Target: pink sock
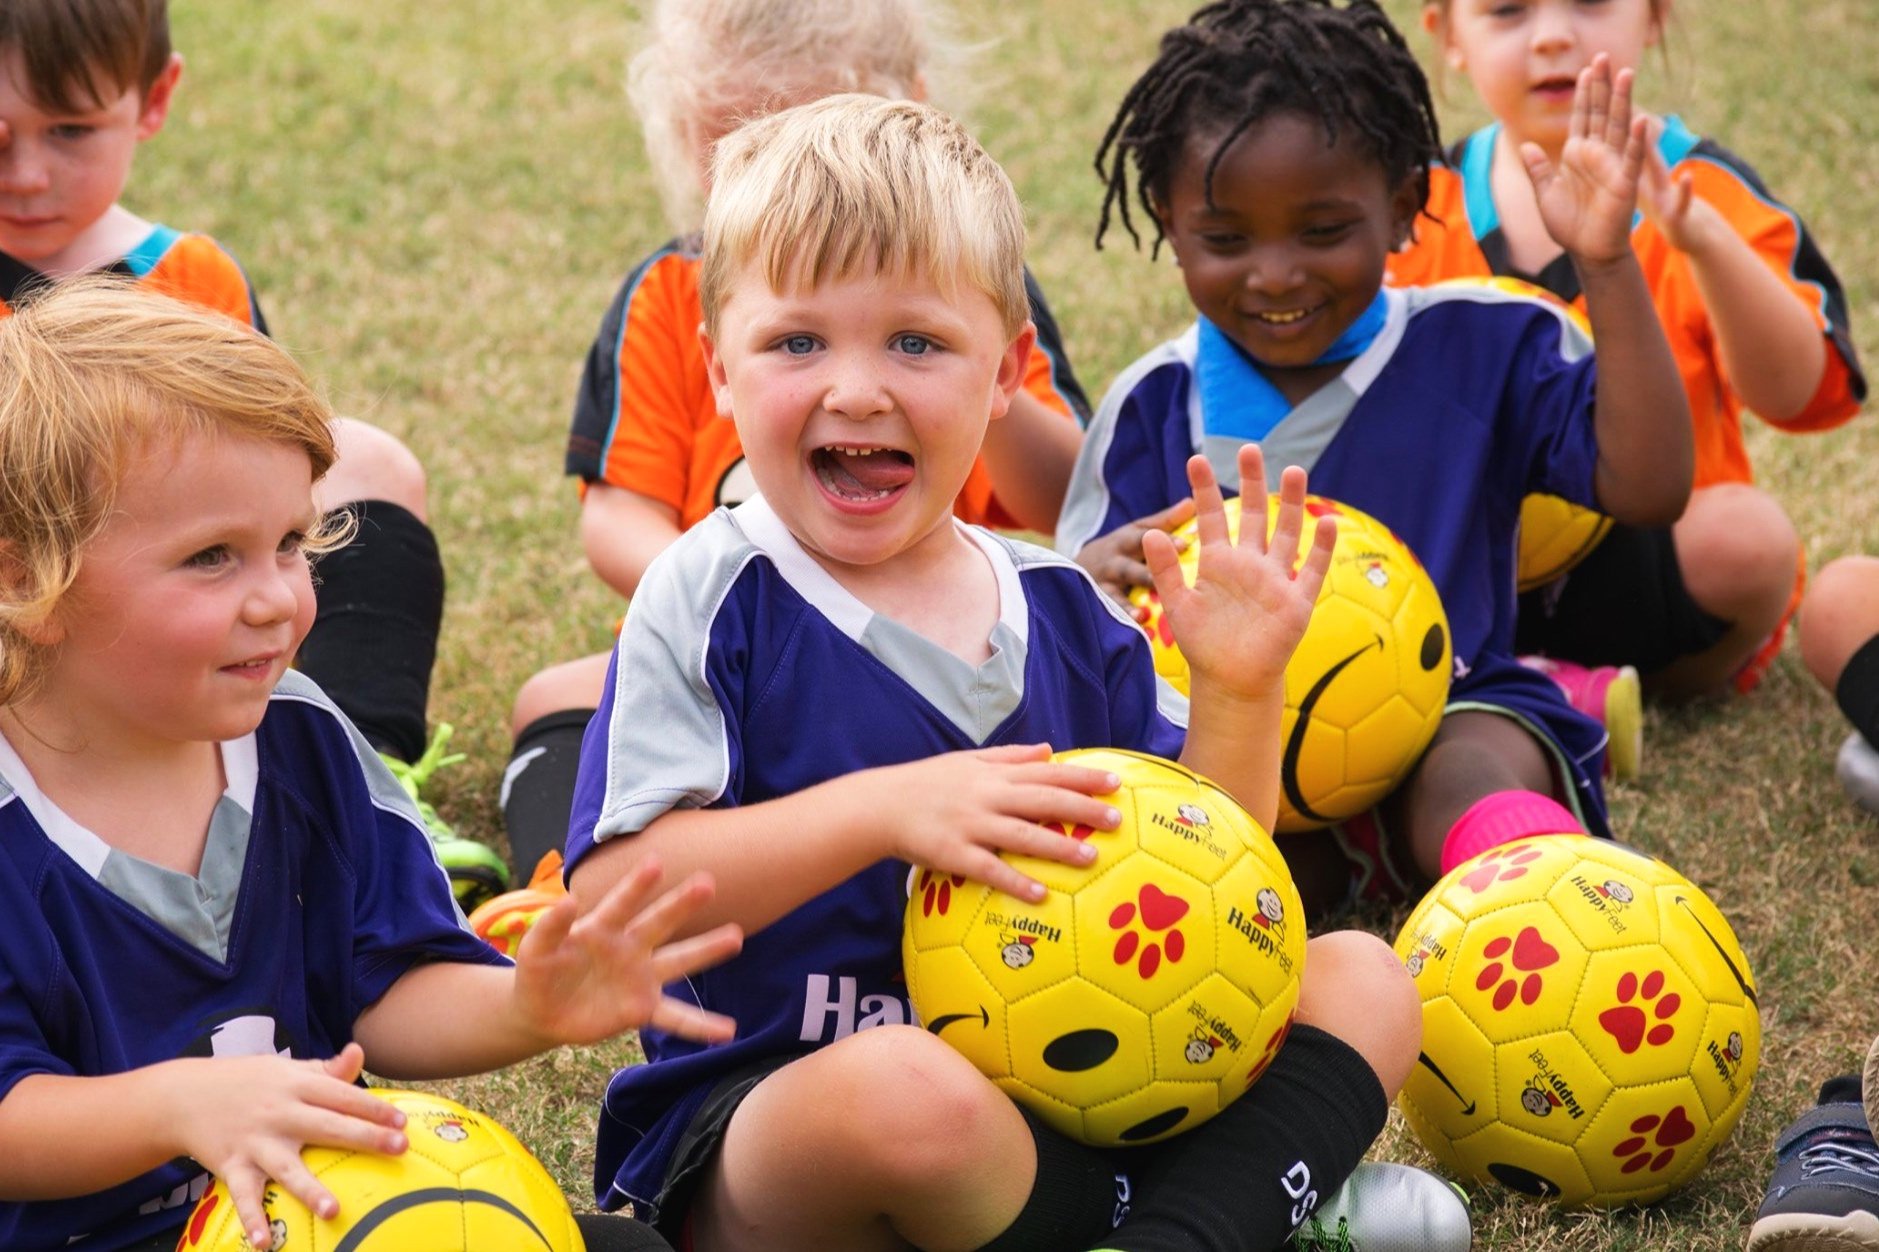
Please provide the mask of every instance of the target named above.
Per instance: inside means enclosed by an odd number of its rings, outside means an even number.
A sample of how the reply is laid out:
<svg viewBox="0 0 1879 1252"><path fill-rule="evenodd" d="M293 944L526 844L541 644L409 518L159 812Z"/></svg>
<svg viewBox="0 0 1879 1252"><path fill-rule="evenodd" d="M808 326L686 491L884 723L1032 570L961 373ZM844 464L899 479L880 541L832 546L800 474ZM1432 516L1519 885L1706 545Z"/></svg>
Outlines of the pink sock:
<svg viewBox="0 0 1879 1252"><path fill-rule="evenodd" d="M1441 871L1445 874L1461 863L1489 849L1519 838L1543 834L1583 833L1583 825L1570 811L1550 797L1533 791L1516 789L1490 793L1471 805L1455 823L1446 837L1441 856Z"/></svg>

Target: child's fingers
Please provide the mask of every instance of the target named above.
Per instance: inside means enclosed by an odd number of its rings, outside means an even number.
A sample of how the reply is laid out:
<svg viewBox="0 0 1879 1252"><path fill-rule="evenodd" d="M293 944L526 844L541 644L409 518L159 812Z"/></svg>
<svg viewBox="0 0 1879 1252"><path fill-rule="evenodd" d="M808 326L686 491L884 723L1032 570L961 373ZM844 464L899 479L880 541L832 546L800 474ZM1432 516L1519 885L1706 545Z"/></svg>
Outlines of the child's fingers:
<svg viewBox="0 0 1879 1252"><path fill-rule="evenodd" d="M702 934L660 946L652 952L651 959L655 976L662 985L723 962L741 950L744 938L742 928L733 923L726 923Z"/></svg>
<svg viewBox="0 0 1879 1252"><path fill-rule="evenodd" d="M1188 460L1187 469L1196 509L1196 521L1199 540L1204 551L1207 546L1228 541L1227 525L1224 510L1224 498L1211 466L1204 456L1196 454ZM1148 536L1144 535L1144 553L1146 556Z"/></svg>
<svg viewBox="0 0 1879 1252"><path fill-rule="evenodd" d="M731 1018L670 997L661 997L654 1007L650 1020L651 1026L668 1033L700 1042L713 1043L728 1041L735 1035L735 1021Z"/></svg>
<svg viewBox="0 0 1879 1252"><path fill-rule="evenodd" d="M1280 499L1272 537L1267 550L1282 560L1288 573L1294 571L1298 561L1300 535L1302 531L1306 490L1306 472L1298 466L1289 466L1282 474L1280 485Z"/></svg>
<svg viewBox="0 0 1879 1252"><path fill-rule="evenodd" d="M1623 158L1623 174L1626 186L1632 189L1634 196L1642 178L1645 162L1650 151L1646 119L1640 118L1632 123L1622 146Z"/></svg>
<svg viewBox="0 0 1879 1252"><path fill-rule="evenodd" d="M1263 450L1257 443L1249 443L1239 448L1238 461L1241 487L1235 506L1238 512L1239 541L1242 546L1250 546L1256 551L1266 551L1264 507L1266 478ZM1249 509L1253 516L1254 525L1248 526Z"/></svg>
<svg viewBox="0 0 1879 1252"><path fill-rule="evenodd" d="M402 1111L370 1091L347 1082L319 1082L307 1090L294 1093L307 1107L327 1112L354 1122L397 1131L405 1125L406 1119ZM402 1149L385 1148L374 1150L393 1151Z"/></svg>
<svg viewBox="0 0 1879 1252"><path fill-rule="evenodd" d="M988 830L987 837L992 849L1010 854L1076 866L1088 865L1094 858L1094 849L1087 840L1075 838L1065 833L1066 826L1044 825L1014 817L997 823ZM1011 868L1008 863L985 849L979 849L986 858L1014 874L1024 883L1032 881ZM1006 889L1003 885L988 878L979 878L1002 890Z"/></svg>
<svg viewBox="0 0 1879 1252"><path fill-rule="evenodd" d="M1337 537L1337 526L1331 517L1319 517L1317 521L1311 548L1302 564L1298 566L1295 576L1295 583L1298 594L1308 602L1314 604L1327 574Z"/></svg>
<svg viewBox="0 0 1879 1252"><path fill-rule="evenodd" d="M1060 762L1045 762L1013 775L1014 781L1047 787L1053 791L1064 789L1090 796L1100 796L1115 792L1121 783L1114 771Z"/></svg>
<svg viewBox="0 0 1879 1252"><path fill-rule="evenodd" d="M1624 150L1628 135L1634 131L1634 120L1645 121L1647 132L1649 119L1640 114L1635 120L1633 115L1632 98L1634 71L1626 67L1613 74L1604 141L1615 150Z"/></svg>
<svg viewBox="0 0 1879 1252"><path fill-rule="evenodd" d="M1144 530L1172 531L1191 519L1195 513L1195 502L1192 497L1184 497L1166 508L1139 520L1134 524Z"/></svg>
<svg viewBox="0 0 1879 1252"><path fill-rule="evenodd" d="M975 750L975 755L984 760L996 763L1017 763L1048 760L1052 752L1051 744L1046 743L1033 744L1013 744Z"/></svg>
<svg viewBox="0 0 1879 1252"><path fill-rule="evenodd" d="M292 1118L290 1132L295 1140L306 1145L387 1155L397 1155L405 1151L409 1145L406 1134L383 1124L328 1107L307 1105Z"/></svg>
<svg viewBox="0 0 1879 1252"><path fill-rule="evenodd" d="M701 870L693 872L683 881L648 904L633 911L607 914L596 922L604 935L618 934L626 936L650 949L665 943L707 902L715 895L716 883L709 873Z"/></svg>
<svg viewBox="0 0 1879 1252"><path fill-rule="evenodd" d="M1186 592L1186 583L1172 537L1155 530L1143 536L1143 553L1155 592L1165 605L1173 603L1176 598Z"/></svg>
<svg viewBox="0 0 1879 1252"><path fill-rule="evenodd" d="M338 1215L340 1206L336 1198L307 1168L298 1150L285 1144L256 1154L256 1164L282 1188L322 1219L329 1220ZM264 1212L259 1229L265 1233L267 1224ZM272 1242L263 1240L256 1247L270 1247Z"/></svg>
<svg viewBox="0 0 1879 1252"><path fill-rule="evenodd" d="M1000 807L1002 812L1059 832L1083 827L1113 831L1120 823L1120 812L1106 800L1059 787L1039 785L1017 787Z"/></svg>
<svg viewBox="0 0 1879 1252"><path fill-rule="evenodd" d="M1576 78L1568 125L1568 141L1584 138L1588 132L1593 65L1581 68Z"/></svg>
<svg viewBox="0 0 1879 1252"><path fill-rule="evenodd" d="M937 872L958 873L971 880L983 883L1014 898L1032 902L1042 900L1046 894L1044 886L1018 870L993 852L983 847L972 847L953 866L933 866ZM999 846L1026 841L1020 832L994 840ZM1038 828L1018 819L1011 819L1002 829L1015 832L1019 827Z"/></svg>
<svg viewBox="0 0 1879 1252"><path fill-rule="evenodd" d="M1555 172L1551 161L1539 145L1531 142L1523 142L1519 148L1520 156L1528 174L1530 181L1537 193L1552 182Z"/></svg>
<svg viewBox="0 0 1879 1252"><path fill-rule="evenodd" d="M263 1200L266 1178L260 1171L247 1164L228 1168L219 1176L228 1191L249 1242L254 1248L267 1248L273 1246L267 1213Z"/></svg>
<svg viewBox="0 0 1879 1252"><path fill-rule="evenodd" d="M531 924L516 953L517 961L532 960L539 954L552 953L566 942L571 931L580 918L580 900L570 892L556 901ZM598 915L601 907L597 904L592 915ZM643 866L637 863L632 869L636 872ZM625 878L615 889L624 884Z"/></svg>
<svg viewBox="0 0 1879 1252"><path fill-rule="evenodd" d="M325 1074L343 1083L352 1084L363 1071L364 1063L362 1046L355 1042L348 1042L337 1055L318 1064Z"/></svg>

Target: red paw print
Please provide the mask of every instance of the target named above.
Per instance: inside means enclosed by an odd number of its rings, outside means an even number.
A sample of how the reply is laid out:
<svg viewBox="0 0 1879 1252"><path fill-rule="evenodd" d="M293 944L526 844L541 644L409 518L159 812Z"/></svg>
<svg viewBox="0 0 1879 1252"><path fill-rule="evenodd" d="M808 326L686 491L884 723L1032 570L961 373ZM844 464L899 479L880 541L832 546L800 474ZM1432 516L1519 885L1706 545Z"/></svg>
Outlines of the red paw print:
<svg viewBox="0 0 1879 1252"><path fill-rule="evenodd" d="M1167 894L1151 883L1141 886L1135 903L1125 902L1115 907L1109 918L1109 928L1123 932L1117 939L1114 950L1114 962L1120 966L1136 958L1138 974L1145 980L1151 978L1159 968L1164 954L1170 963L1179 962L1185 950L1185 938L1181 931L1173 928L1189 911L1190 904L1181 898ZM1149 940L1144 944L1142 935L1131 927L1139 913L1143 925L1149 933ZM1158 940L1152 936L1166 930L1166 935Z"/></svg>
<svg viewBox="0 0 1879 1252"><path fill-rule="evenodd" d="M1171 626L1158 595L1151 590L1147 593L1146 600L1148 615L1142 627L1150 637L1151 641L1158 642L1165 647L1174 647L1174 635Z"/></svg>
<svg viewBox="0 0 1879 1252"><path fill-rule="evenodd" d="M1521 846L1513 848L1501 847L1488 852L1479 865L1460 880L1461 884L1478 894L1497 882L1514 880L1525 875L1531 863L1544 855L1540 849L1530 846Z"/></svg>
<svg viewBox="0 0 1879 1252"><path fill-rule="evenodd" d="M1512 939L1502 936L1491 940L1483 951L1489 962L1476 979L1477 990L1485 991L1499 982L1493 993L1492 1006L1497 1012L1507 1009L1518 995L1523 1004L1533 1005L1542 991L1542 977L1538 972L1558 962L1561 953L1543 939L1536 928L1527 925ZM1511 970L1503 966L1502 956L1510 957ZM1508 977L1502 981L1504 971Z"/></svg>
<svg viewBox="0 0 1879 1252"><path fill-rule="evenodd" d="M1268 1041L1260 1058L1249 1073L1245 1081L1246 1087L1250 1087L1266 1070L1273 1061L1287 1036L1294 1019L1289 1015Z"/></svg>
<svg viewBox="0 0 1879 1252"><path fill-rule="evenodd" d="M964 876L939 874L924 868L920 873L918 887L922 897L922 914L929 917L936 912L943 915L949 910L954 888L963 885L966 880Z"/></svg>
<svg viewBox="0 0 1879 1252"><path fill-rule="evenodd" d="M1697 1129L1685 1113L1682 1105L1677 1105L1664 1115L1649 1114L1633 1121L1630 1126L1633 1136L1624 1140L1613 1148L1613 1156L1625 1158L1620 1172L1630 1174L1646 1168L1653 1172L1661 1171L1668 1166L1675 1154L1676 1147L1692 1139Z"/></svg>
<svg viewBox="0 0 1879 1252"><path fill-rule="evenodd" d="M1614 1038L1623 1053L1631 1054L1647 1042L1654 1046L1662 1046L1673 1038L1676 1029L1670 1020L1681 1006L1680 996L1674 992L1663 994L1665 975L1660 971L1653 971L1640 980L1635 973L1627 972L1621 977L1617 989L1619 1004L1599 1014L1599 1024ZM1642 1000L1640 1004L1630 1003L1635 999ZM1649 1024L1654 1016L1657 1025Z"/></svg>
<svg viewBox="0 0 1879 1252"><path fill-rule="evenodd" d="M1059 828L1067 835L1077 840L1086 840L1092 837L1095 831L1093 826L1081 824L1073 825L1059 823Z"/></svg>

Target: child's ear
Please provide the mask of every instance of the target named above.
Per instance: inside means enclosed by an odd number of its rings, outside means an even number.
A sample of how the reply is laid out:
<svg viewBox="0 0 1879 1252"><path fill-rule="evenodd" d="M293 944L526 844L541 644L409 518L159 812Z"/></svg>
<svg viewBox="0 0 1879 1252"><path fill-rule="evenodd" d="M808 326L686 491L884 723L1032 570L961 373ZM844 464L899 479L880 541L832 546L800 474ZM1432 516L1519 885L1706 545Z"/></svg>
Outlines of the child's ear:
<svg viewBox="0 0 1879 1252"><path fill-rule="evenodd" d="M1420 17L1421 28L1433 39L1443 56L1447 68L1456 73L1465 73L1465 60L1460 49L1450 37L1450 32L1443 5L1431 0L1422 6Z"/></svg>
<svg viewBox="0 0 1879 1252"><path fill-rule="evenodd" d="M728 380L721 357L718 353L710 333L701 321L698 331L709 384L711 388L717 412L720 417L729 420L733 418Z"/></svg>
<svg viewBox="0 0 1879 1252"><path fill-rule="evenodd" d="M0 600L16 606L29 600L33 594L28 568L11 544L0 540ZM31 644L42 648L55 646L62 640L64 632L56 610L37 620L14 620L12 629Z"/></svg>
<svg viewBox="0 0 1879 1252"><path fill-rule="evenodd" d="M1012 399L1022 387L1027 372L1027 368L1037 335L1035 324L1028 319L1024 326L1005 350L1000 360L992 398L991 419L998 419L1008 412Z"/></svg>
<svg viewBox="0 0 1879 1252"><path fill-rule="evenodd" d="M1646 47L1656 47L1663 39L1667 25L1671 18L1673 0L1656 0L1651 5L1651 15L1645 42Z"/></svg>
<svg viewBox="0 0 1879 1252"><path fill-rule="evenodd" d="M180 54L173 53L167 63L144 93L137 124L136 138L141 141L154 137L166 122L183 68L183 60Z"/></svg>
<svg viewBox="0 0 1879 1252"><path fill-rule="evenodd" d="M1391 194L1391 207L1392 251L1400 251L1412 241L1414 224L1422 208L1422 198L1419 191L1417 171L1412 170L1399 183Z"/></svg>

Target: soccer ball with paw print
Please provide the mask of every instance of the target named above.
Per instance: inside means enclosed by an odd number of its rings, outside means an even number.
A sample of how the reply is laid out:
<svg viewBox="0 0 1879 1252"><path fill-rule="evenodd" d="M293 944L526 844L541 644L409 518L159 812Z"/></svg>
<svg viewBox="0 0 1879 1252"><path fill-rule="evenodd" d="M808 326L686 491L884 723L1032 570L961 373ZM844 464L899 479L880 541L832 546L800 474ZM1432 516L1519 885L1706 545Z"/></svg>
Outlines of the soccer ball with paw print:
<svg viewBox="0 0 1879 1252"><path fill-rule="evenodd" d="M1307 939L1299 896L1274 842L1238 803L1207 780L1165 760L1115 749L1059 753L1056 759L1115 772L1122 784L1108 799L1124 816L1114 833L1080 827L1067 833L1093 841L1099 855L1087 868L1012 856L1012 863L1050 888L1042 902L1021 901L960 877L915 869L902 942L909 996L924 1027L954 1046L1006 1092L1070 1137L1101 1147L1152 1142L1198 1125L1238 1097L1264 1072L1282 1043L1296 1007Z"/></svg>
<svg viewBox="0 0 1879 1252"><path fill-rule="evenodd" d="M1421 993L1424 1011L1423 1055L1400 1095L1400 1104L1417 1137L1447 1171L1568 1206L1611 1207L1657 1201L1692 1180L1744 1111L1760 1055L1760 1027L1753 974L1728 922L1703 892L1665 863L1619 844L1582 834L1528 838L1489 850L1446 874L1404 923L1395 946Z"/></svg>

